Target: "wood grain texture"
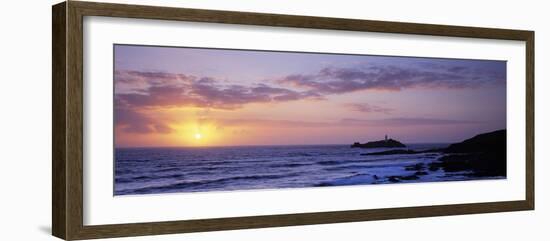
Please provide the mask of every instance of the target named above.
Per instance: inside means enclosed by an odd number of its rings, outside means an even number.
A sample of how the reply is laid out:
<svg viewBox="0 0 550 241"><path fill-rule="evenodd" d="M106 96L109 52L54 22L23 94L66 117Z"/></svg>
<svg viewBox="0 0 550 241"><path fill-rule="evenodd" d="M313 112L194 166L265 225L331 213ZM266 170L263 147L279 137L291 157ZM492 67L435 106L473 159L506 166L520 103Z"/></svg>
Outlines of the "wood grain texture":
<svg viewBox="0 0 550 241"><path fill-rule="evenodd" d="M62 238L66 238L66 182L66 160L65 156L66 150L65 140L66 128L65 113L66 100L65 96L66 90L65 86L66 74L65 70L66 62L66 24L65 17L66 3L60 3L52 7L52 235Z"/></svg>
<svg viewBox="0 0 550 241"><path fill-rule="evenodd" d="M83 23L82 25L83 16L77 5L68 2L67 9L67 75L67 94L66 114L67 116L67 132L66 136L67 144L66 156L67 179L67 194L69 198L67 200L67 210L68 214L67 219L68 227L67 234L69 239L75 239L79 237L79 233L83 228Z"/></svg>
<svg viewBox="0 0 550 241"><path fill-rule="evenodd" d="M99 16L169 20L192 21L201 22L269 26L309 28L339 30L393 33L423 35L465 37L516 40L525 40L531 31L488 28L426 24L350 19L308 16L304 16L258 13L178 8L152 6L117 4L86 2L72 2L72 3L82 9L83 14L89 16Z"/></svg>
<svg viewBox="0 0 550 241"><path fill-rule="evenodd" d="M526 161L526 201L529 205L531 210L535 208L535 162L534 158L535 150L535 95L535 82L534 78L535 68L535 33L531 31L525 40L526 42Z"/></svg>
<svg viewBox="0 0 550 241"><path fill-rule="evenodd" d="M408 23L286 15L204 10L116 4L68 1L54 6L52 22L53 28L52 60L53 104L52 191L52 229L55 236L68 240L179 233L238 229L348 222L405 218L528 210L534 209L534 32L531 31ZM526 47L527 126L526 131L526 189L525 200L515 200L499 202L378 209L243 217L144 223L88 226L83 225L83 56L83 16L100 16L236 24L356 31L460 37L525 41Z"/></svg>
<svg viewBox="0 0 550 241"><path fill-rule="evenodd" d="M523 201L504 202L450 205L415 207L381 209L310 213L275 215L197 220L127 224L104 225L94 226L85 226L78 238L83 239L116 237L167 234L226 230L243 229L306 225L349 222L411 218L456 215L528 210L529 208L528 204Z"/></svg>

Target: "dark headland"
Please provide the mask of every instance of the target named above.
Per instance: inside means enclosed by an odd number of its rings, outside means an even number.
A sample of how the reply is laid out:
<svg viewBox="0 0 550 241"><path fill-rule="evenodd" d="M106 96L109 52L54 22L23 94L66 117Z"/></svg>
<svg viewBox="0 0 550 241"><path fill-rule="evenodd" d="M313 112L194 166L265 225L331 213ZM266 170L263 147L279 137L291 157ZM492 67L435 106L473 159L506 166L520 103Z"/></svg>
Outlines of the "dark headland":
<svg viewBox="0 0 550 241"><path fill-rule="evenodd" d="M494 176L506 176L506 130L504 129L477 135L461 142L452 144L445 148L439 149L421 150L419 151L407 149L400 149L369 153L365 153L360 155L390 155L409 154L432 153L439 153L444 155L426 166L422 165L408 167L409 169L419 171L416 173L420 174L428 168L431 172L441 169L448 173L469 171L472 176L483 176L487 177ZM351 147L363 147L354 145ZM376 146L379 147L389 147L387 146ZM399 177L398 180L404 180ZM374 142L379 143L380 141ZM360 145L365 145L370 143Z"/></svg>
<svg viewBox="0 0 550 241"><path fill-rule="evenodd" d="M436 162L432 163L431 167L434 168L440 167L447 172L468 171L473 171L475 176L506 176L506 155L507 151L506 134L506 130L499 130L497 131L480 134L472 138L465 140L462 142L453 144L443 150L446 155L441 158Z"/></svg>
<svg viewBox="0 0 550 241"><path fill-rule="evenodd" d="M373 141L362 144L358 142L356 142L350 147L354 148L403 148L407 146L396 140L392 139L388 139L386 135L385 140Z"/></svg>

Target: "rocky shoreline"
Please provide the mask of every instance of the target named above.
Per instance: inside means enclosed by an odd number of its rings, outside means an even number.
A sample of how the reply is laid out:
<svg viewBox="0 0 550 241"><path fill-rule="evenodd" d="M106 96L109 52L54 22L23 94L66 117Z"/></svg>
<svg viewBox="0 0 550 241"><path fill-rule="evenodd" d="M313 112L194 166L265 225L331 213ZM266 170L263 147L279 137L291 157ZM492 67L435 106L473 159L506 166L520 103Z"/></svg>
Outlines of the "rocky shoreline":
<svg viewBox="0 0 550 241"><path fill-rule="evenodd" d="M369 153L364 153L360 155L368 156L385 155L390 155L409 154L413 154L432 153L438 153L443 152L444 149L433 149L418 151L407 149L399 149L395 150L390 150L386 151Z"/></svg>
<svg viewBox="0 0 550 241"><path fill-rule="evenodd" d="M410 166L406 166L405 170L414 172L413 174L404 176L391 176L387 177L388 182L398 182L418 179L421 175L427 175L429 170L432 172L441 170L451 175L454 173L465 173L473 177L506 177L506 130L499 130L497 131L480 134L459 143L452 144L445 148L418 151L407 149L402 149L360 154L363 155L389 155L410 154L433 153L443 154L443 156L432 162L426 165L422 163Z"/></svg>

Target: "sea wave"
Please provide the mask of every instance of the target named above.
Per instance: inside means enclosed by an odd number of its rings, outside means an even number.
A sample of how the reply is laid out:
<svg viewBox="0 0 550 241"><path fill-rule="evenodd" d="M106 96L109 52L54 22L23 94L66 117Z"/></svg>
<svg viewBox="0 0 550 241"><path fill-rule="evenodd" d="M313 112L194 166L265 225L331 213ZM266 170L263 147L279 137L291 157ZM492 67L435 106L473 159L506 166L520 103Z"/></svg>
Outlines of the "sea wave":
<svg viewBox="0 0 550 241"><path fill-rule="evenodd" d="M207 185L214 185L226 182L242 180L271 180L290 177L297 176L299 173L291 173L287 174L277 174L257 175L253 175L237 176L221 178L209 180L189 181L179 182L173 183L166 185L150 186L141 188L122 190L117 191L117 194L145 194L154 192L157 193L177 190L181 189L185 189Z"/></svg>

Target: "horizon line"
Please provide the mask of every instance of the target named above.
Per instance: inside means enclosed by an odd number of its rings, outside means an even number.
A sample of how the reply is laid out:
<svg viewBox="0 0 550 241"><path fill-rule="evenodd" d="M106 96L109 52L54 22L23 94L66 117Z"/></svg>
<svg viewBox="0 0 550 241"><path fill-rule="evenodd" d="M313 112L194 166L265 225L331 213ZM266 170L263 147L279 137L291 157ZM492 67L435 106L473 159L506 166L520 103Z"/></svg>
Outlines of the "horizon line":
<svg viewBox="0 0 550 241"><path fill-rule="evenodd" d="M351 146L353 144L337 144L333 143L331 144L269 144L247 145L213 145L181 146L119 146L121 147L114 146L115 149L120 148L120 149L125 148L199 148L222 147L267 147L271 146L273 147L296 146L339 146L346 145ZM411 143L404 143L405 145L428 144L450 144L456 142L415 142Z"/></svg>

